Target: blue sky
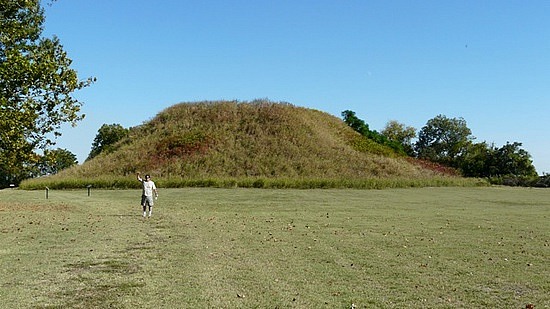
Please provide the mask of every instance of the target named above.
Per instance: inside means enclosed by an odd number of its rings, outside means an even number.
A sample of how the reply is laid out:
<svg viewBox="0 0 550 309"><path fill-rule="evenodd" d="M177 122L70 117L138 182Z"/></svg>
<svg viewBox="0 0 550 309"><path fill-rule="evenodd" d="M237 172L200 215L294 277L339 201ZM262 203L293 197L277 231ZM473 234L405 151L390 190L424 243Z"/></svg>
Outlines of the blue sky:
<svg viewBox="0 0 550 309"><path fill-rule="evenodd" d="M352 110L373 129L381 131L389 120L395 120L420 130L428 120L440 114L464 118L478 142L486 141L500 147L508 141L523 143L523 148L529 152L539 173L550 172L550 135L547 130L550 106L550 1L439 1L255 0L146 1L136 0L59 0L46 8L45 36L58 36L82 79L93 76L99 79L95 84L74 94L85 103L82 111L87 117L75 128L64 126L56 147L65 148L76 154L80 163L86 159L97 131L102 124L118 123L126 127L140 125L167 107L178 103L205 100L231 100L248 101L258 98L289 102L295 105L325 111L340 118L343 110Z"/></svg>

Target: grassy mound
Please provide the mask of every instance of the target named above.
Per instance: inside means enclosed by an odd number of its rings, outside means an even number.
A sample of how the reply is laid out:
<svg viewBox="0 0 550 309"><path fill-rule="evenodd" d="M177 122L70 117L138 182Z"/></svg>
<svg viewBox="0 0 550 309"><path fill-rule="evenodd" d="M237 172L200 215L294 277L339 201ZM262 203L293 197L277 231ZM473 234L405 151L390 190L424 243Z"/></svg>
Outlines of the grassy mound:
<svg viewBox="0 0 550 309"><path fill-rule="evenodd" d="M471 181L446 175L400 156L391 149L363 137L346 125L341 119L320 111L298 107L288 104L259 100L251 102L219 101L215 102L181 103L168 108L146 123L130 130L129 136L118 144L112 152L102 154L83 164L64 171L57 175L23 182L22 188L34 188L48 186L65 188L80 187L90 184L99 187L113 187L126 188L135 186L133 175L137 172L148 173L165 186L173 187L194 186L247 187L295 187L299 188L322 187L347 187L370 188L471 184Z"/></svg>

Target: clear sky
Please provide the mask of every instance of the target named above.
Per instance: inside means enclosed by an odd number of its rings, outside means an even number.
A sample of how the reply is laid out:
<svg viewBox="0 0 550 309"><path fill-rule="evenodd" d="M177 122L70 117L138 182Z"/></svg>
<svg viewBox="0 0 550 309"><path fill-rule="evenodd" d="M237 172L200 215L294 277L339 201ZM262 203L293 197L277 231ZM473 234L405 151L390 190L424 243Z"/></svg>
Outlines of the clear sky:
<svg viewBox="0 0 550 309"><path fill-rule="evenodd" d="M65 148L76 154L80 163L86 159L100 125L117 123L129 127L141 124L175 103L205 100L229 100L248 101L259 98L289 102L295 105L324 111L341 118L341 111L352 110L373 129L381 131L389 120L395 120L420 130L428 120L440 114L465 119L477 142L486 141L500 147L507 142L520 142L531 155L538 173L550 172L550 136L548 128L550 113L550 1L478 0L435 1L361 0L161 0L59 0L46 8L45 36L57 35L82 79L93 76L99 80L93 85L76 93L76 97L83 101L86 118L75 128L64 126L56 147Z"/></svg>

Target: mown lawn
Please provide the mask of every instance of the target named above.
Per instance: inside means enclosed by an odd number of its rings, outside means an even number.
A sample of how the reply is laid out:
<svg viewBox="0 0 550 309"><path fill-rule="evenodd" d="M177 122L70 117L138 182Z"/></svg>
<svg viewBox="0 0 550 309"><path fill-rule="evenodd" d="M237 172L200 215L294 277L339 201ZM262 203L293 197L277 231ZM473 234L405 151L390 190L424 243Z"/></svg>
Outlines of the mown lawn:
<svg viewBox="0 0 550 309"><path fill-rule="evenodd" d="M352 308L523 308L530 303L539 308L550 308L550 190L540 189L490 187L486 188L443 188L364 190L296 190L191 188L162 190L151 220L142 218L139 203L140 190L92 190L88 197L86 190L60 191L50 190L47 201L44 191L0 190L0 308Z"/></svg>

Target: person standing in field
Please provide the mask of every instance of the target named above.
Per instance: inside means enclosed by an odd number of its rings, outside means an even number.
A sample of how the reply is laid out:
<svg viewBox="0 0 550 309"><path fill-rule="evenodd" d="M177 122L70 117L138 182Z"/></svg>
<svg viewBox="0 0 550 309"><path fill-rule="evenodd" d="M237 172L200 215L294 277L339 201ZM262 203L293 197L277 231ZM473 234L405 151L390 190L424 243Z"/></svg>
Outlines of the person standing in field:
<svg viewBox="0 0 550 309"><path fill-rule="evenodd" d="M150 175L145 175L145 179L141 179L139 171L137 174L137 180L142 183L142 190L141 205L143 208L143 217L146 217L147 212L147 205L149 208L149 217L151 217L154 204L153 193L156 200L158 197L158 192L155 183L151 179Z"/></svg>

